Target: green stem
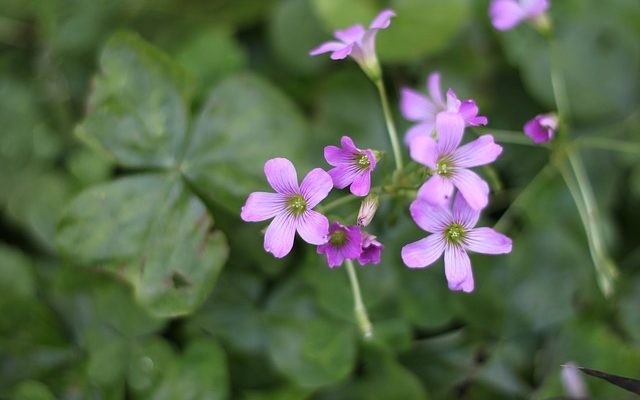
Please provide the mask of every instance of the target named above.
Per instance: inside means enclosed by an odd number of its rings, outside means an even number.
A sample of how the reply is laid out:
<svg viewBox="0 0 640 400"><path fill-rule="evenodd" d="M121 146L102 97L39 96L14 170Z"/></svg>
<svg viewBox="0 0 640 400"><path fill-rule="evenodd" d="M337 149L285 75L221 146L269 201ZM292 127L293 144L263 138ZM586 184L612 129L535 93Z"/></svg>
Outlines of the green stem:
<svg viewBox="0 0 640 400"><path fill-rule="evenodd" d="M574 144L583 147L587 147L596 149L617 151L631 153L636 155L640 154L640 144L631 142L601 137L585 137L574 140Z"/></svg>
<svg viewBox="0 0 640 400"><path fill-rule="evenodd" d="M354 302L354 310L359 329L365 339L370 339L373 335L373 329L366 310L362 297L358 280L352 260L346 259L345 263L349 278L353 294Z"/></svg>
<svg viewBox="0 0 640 400"><path fill-rule="evenodd" d="M381 78L374 81L375 85L378 90L382 105L385 120L394 156L396 170L402 170L403 166L402 154L393 120L385 87Z"/></svg>
<svg viewBox="0 0 640 400"><path fill-rule="evenodd" d="M330 202L324 205L321 205L316 208L316 211L323 213L324 213L330 210L339 206L361 198L354 195L346 195Z"/></svg>
<svg viewBox="0 0 640 400"><path fill-rule="evenodd" d="M564 125L564 129L560 130L566 132L568 124L568 119L570 111L568 94L566 88L566 83L560 67L559 60L561 56L561 49L555 38L551 37L549 39L551 78L552 87L561 126Z"/></svg>

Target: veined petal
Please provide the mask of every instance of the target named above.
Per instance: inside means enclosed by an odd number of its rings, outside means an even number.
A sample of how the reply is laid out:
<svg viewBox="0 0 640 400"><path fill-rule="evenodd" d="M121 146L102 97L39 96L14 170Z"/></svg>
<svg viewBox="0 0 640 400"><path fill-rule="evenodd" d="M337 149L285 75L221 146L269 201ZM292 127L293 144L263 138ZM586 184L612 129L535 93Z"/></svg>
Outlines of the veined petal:
<svg viewBox="0 0 640 400"><path fill-rule="evenodd" d="M352 183L358 174L359 173L358 169L354 166L344 164L336 167L328 171L331 178L335 187L339 189L343 189Z"/></svg>
<svg viewBox="0 0 640 400"><path fill-rule="evenodd" d="M369 29L386 29L390 25L390 21L392 17L396 16L395 12L389 9L385 9L378 14L372 22L369 27Z"/></svg>
<svg viewBox="0 0 640 400"><path fill-rule="evenodd" d="M401 249L401 256L405 264L410 268L424 268L434 263L442 254L445 248L445 242L443 237L437 233L420 240L406 245Z"/></svg>
<svg viewBox="0 0 640 400"><path fill-rule="evenodd" d="M513 28L525 18L525 14L519 4L514 0L493 0L489 9L489 14L494 27L499 30L507 30Z"/></svg>
<svg viewBox="0 0 640 400"><path fill-rule="evenodd" d="M455 198L454 203L452 209L452 216L454 221L462 225L467 230L471 229L477 224L480 214L480 210L476 210L469 206L469 205L462 194L458 192Z"/></svg>
<svg viewBox="0 0 640 400"><path fill-rule="evenodd" d="M294 166L287 158L275 158L267 161L264 166L264 173L270 185L276 192L286 194L292 194L297 193L299 188L297 178L297 174Z"/></svg>
<svg viewBox="0 0 640 400"><path fill-rule="evenodd" d="M297 224L296 229L303 240L308 243L315 245L321 245L327 242L328 239L329 223L328 219L323 215L313 210L306 210L297 220Z"/></svg>
<svg viewBox="0 0 640 400"><path fill-rule="evenodd" d="M461 115L457 113L445 112L440 112L436 118L436 126L438 149L438 154L442 155L445 154L451 154L459 145L462 139L465 127L465 123Z"/></svg>
<svg viewBox="0 0 640 400"><path fill-rule="evenodd" d="M438 111L442 111L446 109L446 105L442 95L440 83L441 77L439 72L433 72L428 76L427 86L430 97L438 108Z"/></svg>
<svg viewBox="0 0 640 400"><path fill-rule="evenodd" d="M478 116L479 110L475 101L471 100L464 100L460 105L459 112L462 116L467 126L473 126L486 125L488 121L487 117L483 116Z"/></svg>
<svg viewBox="0 0 640 400"><path fill-rule="evenodd" d="M370 176L372 171L368 170L363 170L358 173L355 177L351 185L350 189L351 193L357 196L361 197L366 196L370 190L371 180Z"/></svg>
<svg viewBox="0 0 640 400"><path fill-rule="evenodd" d="M494 139L492 135L482 135L477 139L462 146L455 150L453 156L454 163L457 167L468 168L488 164L496 160L498 156L502 153L502 147L494 142Z"/></svg>
<svg viewBox="0 0 640 400"><path fill-rule="evenodd" d="M441 233L453 220L452 216L447 208L435 205L423 199L419 198L410 203L410 213L412 218L419 227L424 230L431 233Z"/></svg>
<svg viewBox="0 0 640 400"><path fill-rule="evenodd" d="M287 255L291 250L293 246L296 226L294 217L286 213L284 213L276 216L266 230L264 241L264 249L268 252L272 253L276 258L281 258Z"/></svg>
<svg viewBox="0 0 640 400"><path fill-rule="evenodd" d="M330 145L324 147L324 156L327 162L328 163L333 166L338 166L344 164L350 164L353 160L353 154L336 146Z"/></svg>
<svg viewBox="0 0 640 400"><path fill-rule="evenodd" d="M286 195L278 193L258 192L252 192L249 196L245 204L241 210L241 219L247 222L257 222L269 219L284 211L286 207Z"/></svg>
<svg viewBox="0 0 640 400"><path fill-rule="evenodd" d="M334 60L338 60L343 59L349 56L352 52L354 45L353 43L347 45L342 48L335 51L331 54L330 58Z"/></svg>
<svg viewBox="0 0 640 400"><path fill-rule="evenodd" d="M449 204L450 199L454 189L454 185L448 180L436 174L430 177L418 190L417 197L423 199L432 204L444 207Z"/></svg>
<svg viewBox="0 0 640 400"><path fill-rule="evenodd" d="M444 251L445 273L448 283L449 289L456 291L472 292L474 288L473 274L469 257L463 248L459 246L450 246L452 245L446 247Z"/></svg>
<svg viewBox="0 0 640 400"><path fill-rule="evenodd" d="M358 153L362 150L356 147L352 139L348 136L342 136L341 139L341 144L343 149L353 154Z"/></svg>
<svg viewBox="0 0 640 400"><path fill-rule="evenodd" d="M332 177L327 172L320 168L315 168L308 173L303 180L300 189L300 194L303 196L307 203L307 209L311 209L314 207L327 196L333 187Z"/></svg>
<svg viewBox="0 0 640 400"><path fill-rule="evenodd" d="M511 252L512 248L512 240L503 234L498 232L491 228L485 227L475 228L467 232L465 239L465 244L468 250L479 253L486 254L506 254Z"/></svg>
<svg viewBox="0 0 640 400"><path fill-rule="evenodd" d="M416 137L409 143L410 155L412 159L432 169L436 168L437 161L440 154L438 151L438 146L436 142L432 137L420 135Z"/></svg>
<svg viewBox="0 0 640 400"><path fill-rule="evenodd" d="M404 141L405 145L409 146L409 145L416 137L421 136L426 136L431 137L432 134L435 128L435 114L432 120L426 120L418 124L414 125L408 129L405 135Z"/></svg>
<svg viewBox="0 0 640 400"><path fill-rule="evenodd" d="M436 107L433 102L428 99L427 97L412 89L405 87L401 89L400 96L400 108L401 112L406 119L413 121L420 121L426 119L435 119L435 115L437 111Z"/></svg>
<svg viewBox="0 0 640 400"><path fill-rule="evenodd" d="M455 173L452 179L453 183L458 189L464 197L469 206L477 210L483 209L488 203L489 186L480 176L468 169L458 169Z"/></svg>
<svg viewBox="0 0 640 400"><path fill-rule="evenodd" d="M461 105L462 104L455 93L450 87L447 91L447 105L446 109L448 112L455 113L459 113Z"/></svg>
<svg viewBox="0 0 640 400"><path fill-rule="evenodd" d="M364 27L360 24L355 24L343 30L337 30L334 32L334 36L346 44L350 44L361 40L365 33Z"/></svg>
<svg viewBox="0 0 640 400"><path fill-rule="evenodd" d="M348 46L343 43L335 41L329 41L331 42L326 42L315 48L309 52L309 55L313 56L329 52L334 52L342 49Z"/></svg>

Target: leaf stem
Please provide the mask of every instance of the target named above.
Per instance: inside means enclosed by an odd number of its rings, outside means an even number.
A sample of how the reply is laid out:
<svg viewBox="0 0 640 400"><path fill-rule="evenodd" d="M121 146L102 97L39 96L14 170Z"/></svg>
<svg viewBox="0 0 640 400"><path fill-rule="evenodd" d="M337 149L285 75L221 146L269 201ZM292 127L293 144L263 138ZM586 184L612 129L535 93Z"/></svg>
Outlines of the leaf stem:
<svg viewBox="0 0 640 400"><path fill-rule="evenodd" d="M396 171L402 170L403 164L401 149L399 143L395 126L389 104L387 93L382 79L380 78L373 81L378 90L382 105L385 120L394 156L395 164Z"/></svg>
<svg viewBox="0 0 640 400"><path fill-rule="evenodd" d="M324 213L330 210L339 206L361 198L354 195L346 195L344 196L339 198L328 203L327 204L318 206L316 209L319 212Z"/></svg>
<svg viewBox="0 0 640 400"><path fill-rule="evenodd" d="M561 49L556 40L555 37L549 37L548 41L550 54L551 83L561 126L563 125L565 129L561 129L561 131L567 132L568 123L568 119L570 111L569 104L569 99L566 87L566 83L560 67L559 61L561 54Z"/></svg>
<svg viewBox="0 0 640 400"><path fill-rule="evenodd" d="M353 294L354 302L354 310L359 329L365 339L368 340L373 337L373 329L366 310L362 297L358 280L352 260L346 259L345 263L349 278Z"/></svg>
<svg viewBox="0 0 640 400"><path fill-rule="evenodd" d="M574 144L578 146L604 150L609 150L621 152L625 152L633 154L640 155L640 144L621 140L611 139L604 137L583 137L575 140Z"/></svg>

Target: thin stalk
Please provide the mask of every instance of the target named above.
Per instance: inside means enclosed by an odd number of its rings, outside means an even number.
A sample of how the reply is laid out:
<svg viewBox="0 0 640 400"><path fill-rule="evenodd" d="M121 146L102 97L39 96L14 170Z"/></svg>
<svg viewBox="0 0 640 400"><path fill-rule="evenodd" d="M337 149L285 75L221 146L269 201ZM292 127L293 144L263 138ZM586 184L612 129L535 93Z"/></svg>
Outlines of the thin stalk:
<svg viewBox="0 0 640 400"><path fill-rule="evenodd" d="M583 147L594 148L592 149L609 150L640 155L640 144L631 142L614 139L611 139L603 137L584 137L575 140L573 144Z"/></svg>
<svg viewBox="0 0 640 400"><path fill-rule="evenodd" d="M568 119L570 111L569 103L569 99L566 87L566 83L560 67L559 61L561 54L561 50L555 38L550 37L548 42L549 44L550 57L551 79L552 87L560 122L565 128L568 126Z"/></svg>
<svg viewBox="0 0 640 400"><path fill-rule="evenodd" d="M354 309L355 315L359 329L365 339L371 339L373 335L373 329L363 302L358 279L352 261L347 259L345 263L349 278L353 294L354 302Z"/></svg>
<svg viewBox="0 0 640 400"><path fill-rule="evenodd" d="M324 213L330 210L339 206L361 198L354 195L346 195L330 202L324 205L321 205L316 208L316 211L323 213Z"/></svg>
<svg viewBox="0 0 640 400"><path fill-rule="evenodd" d="M378 90L382 105L385 120L394 156L396 171L402 170L403 166L403 162L401 150L399 143L395 126L390 108L385 86L381 78L374 81L375 85Z"/></svg>

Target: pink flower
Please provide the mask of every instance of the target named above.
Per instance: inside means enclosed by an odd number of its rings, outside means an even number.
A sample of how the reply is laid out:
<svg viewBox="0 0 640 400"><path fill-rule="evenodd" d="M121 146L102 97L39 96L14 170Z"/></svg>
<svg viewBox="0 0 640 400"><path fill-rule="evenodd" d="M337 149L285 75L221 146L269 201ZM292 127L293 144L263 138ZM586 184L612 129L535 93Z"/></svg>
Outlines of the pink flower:
<svg viewBox="0 0 640 400"><path fill-rule="evenodd" d="M326 42L308 53L313 56L328 52L332 53L330 57L334 60L343 59L350 55L370 76L379 76L379 67L375 50L375 38L378 30L387 28L390 24L390 20L396 14L391 10L387 9L378 14L370 25L369 29L365 29L361 24L356 24L343 30L338 30L333 33L337 40Z"/></svg>
<svg viewBox="0 0 640 400"><path fill-rule="evenodd" d="M329 229L329 240L324 244L317 247L317 254L326 254L328 265L331 268L340 266L346 258L352 260L359 257L362 252L361 244L362 242L362 237L360 229L356 225L349 226L345 226L337 222L333 222Z"/></svg>
<svg viewBox="0 0 640 400"><path fill-rule="evenodd" d="M308 243L318 245L326 243L329 226L328 220L324 215L312 210L317 204L325 198L333 187L331 178L327 172L319 168L310 171L299 186L295 168L289 160L284 158L274 158L265 163L264 170L267 180L276 193L260 192L251 193L241 211L241 218L248 222L256 222L274 218L265 232L264 249L279 258L286 256L292 248L296 231Z"/></svg>
<svg viewBox="0 0 640 400"><path fill-rule="evenodd" d="M524 20L531 20L535 19L545 12L549 6L549 0L493 0L489 9L489 13L493 26L497 29L502 31L511 29Z"/></svg>
<svg viewBox="0 0 640 400"><path fill-rule="evenodd" d="M547 114L542 114L538 115L529 121L524 125L524 133L528 136L537 144L547 142L553 139L558 126L558 120L556 115L552 113Z"/></svg>
<svg viewBox="0 0 640 400"><path fill-rule="evenodd" d="M365 196L369 193L371 181L371 172L375 169L376 165L374 154L370 149L364 150L357 148L351 138L344 135L341 139L341 148L332 145L324 147L324 155L327 162L335 168L328 171L336 188L341 189L351 185L350 192L357 196Z"/></svg>
<svg viewBox="0 0 640 400"><path fill-rule="evenodd" d="M403 115L408 120L417 122L417 124L411 127L407 132L405 136L405 144L409 144L414 137L422 135L429 136L433 133L437 114L447 111L454 113L458 113L463 117L466 126L471 126L486 125L488 121L485 116L478 116L479 110L474 100L466 100L460 101L451 89L448 90L446 104L441 91L440 82L440 75L437 71L428 76L427 85L429 96L425 96L418 92L410 88L404 87L401 91L400 108Z"/></svg>
<svg viewBox="0 0 640 400"><path fill-rule="evenodd" d="M474 281L468 251L486 254L503 254L510 253L512 248L512 242L510 238L490 228L483 227L475 229L480 213L468 205L463 196L458 193L451 211L447 208L433 205L421 199L415 200L410 207L411 216L419 227L433 234L416 242L406 245L402 248L401 255L404 262L409 268L421 268L431 265L444 253L445 273L450 290L470 292L474 290Z"/></svg>
<svg viewBox="0 0 640 400"><path fill-rule="evenodd" d="M459 114L447 112L439 113L436 119L436 126L438 141L429 136L417 136L410 142L410 155L416 161L428 167L433 171L433 175L420 187L417 196L437 205L444 205L448 202L456 186L471 208L478 210L484 208L488 203L489 187L486 182L468 168L487 164L495 161L502 151L502 146L495 144L492 135L484 135L473 141L459 147L464 131L465 122Z"/></svg>
<svg viewBox="0 0 640 400"><path fill-rule="evenodd" d="M384 247L380 242L376 240L376 236L367 233L363 231L362 233L361 252L360 256L358 258L358 262L363 266L367 264L378 264L381 259L381 253Z"/></svg>

